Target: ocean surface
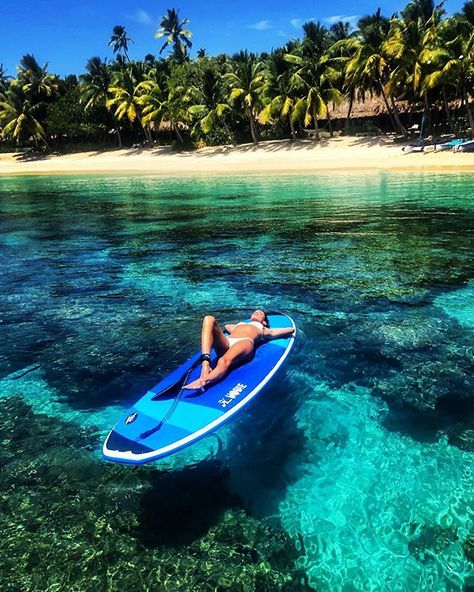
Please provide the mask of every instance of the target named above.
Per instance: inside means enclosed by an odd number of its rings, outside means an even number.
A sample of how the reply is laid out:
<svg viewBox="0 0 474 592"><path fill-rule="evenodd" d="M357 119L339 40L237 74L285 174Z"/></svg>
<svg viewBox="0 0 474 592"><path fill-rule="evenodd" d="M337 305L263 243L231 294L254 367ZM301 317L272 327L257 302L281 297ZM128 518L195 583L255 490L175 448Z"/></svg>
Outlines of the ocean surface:
<svg viewBox="0 0 474 592"><path fill-rule="evenodd" d="M474 583L474 174L332 174L299 176L168 177L111 175L0 178L0 589L17 591L193 590L316 590L320 592L473 592ZM220 432L168 459L138 469L104 463L99 455L104 436L128 406L198 349L202 316L212 314L222 323L243 320L256 307L288 312L299 326L296 346L280 374L245 412Z"/></svg>

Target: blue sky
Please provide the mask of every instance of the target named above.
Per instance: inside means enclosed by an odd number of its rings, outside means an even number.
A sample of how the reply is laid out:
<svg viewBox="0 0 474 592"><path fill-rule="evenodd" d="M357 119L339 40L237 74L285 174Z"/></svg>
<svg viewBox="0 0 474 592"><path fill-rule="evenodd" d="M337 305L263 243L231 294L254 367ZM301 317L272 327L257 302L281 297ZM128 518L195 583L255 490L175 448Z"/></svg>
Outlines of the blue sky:
<svg viewBox="0 0 474 592"><path fill-rule="evenodd" d="M135 43L130 46L130 58L142 59L147 53L159 54L160 42L153 37L162 15L171 7L180 9L180 15L190 19L189 27L193 33L193 52L203 47L212 55L222 52L233 53L245 48L254 51L264 51L283 44L290 38L301 36L301 23L313 19L329 24L338 18L355 22L360 15L374 12L379 5L388 17L407 3L394 0L360 0L356 2L338 0L321 3L307 0L290 1L286 0L239 0L231 2L217 2L209 0L183 0L176 2L101 0L0 0L0 61L14 77L20 57L26 53L33 53L40 63L49 62L50 71L62 75L83 72L87 59L93 56L112 57L112 50L107 45L114 25L124 25ZM448 0L445 6L449 13L456 12L463 4L463 0Z"/></svg>

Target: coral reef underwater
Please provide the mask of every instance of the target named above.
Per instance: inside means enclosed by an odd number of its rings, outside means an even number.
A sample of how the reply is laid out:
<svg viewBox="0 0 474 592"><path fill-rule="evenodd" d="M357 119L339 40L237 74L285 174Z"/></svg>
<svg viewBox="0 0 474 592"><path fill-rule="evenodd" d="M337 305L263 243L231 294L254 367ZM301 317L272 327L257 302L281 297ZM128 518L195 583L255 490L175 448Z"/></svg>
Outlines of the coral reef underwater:
<svg viewBox="0 0 474 592"><path fill-rule="evenodd" d="M39 592L97 590L295 590L312 586L321 592L472 592L474 585L473 537L474 365L472 339L474 324L474 237L473 176L469 174L332 174L322 175L171 178L117 175L4 178L0 188L0 411L1 415L0 528L0 589ZM131 403L197 349L202 315L212 313L222 322L242 320L254 306L290 312L298 324L298 342L282 373L248 410L217 435L155 466L135 468L106 465L97 457L104 434Z"/></svg>
<svg viewBox="0 0 474 592"><path fill-rule="evenodd" d="M159 590L169 592L184 591L287 592L311 590L295 563L300 553L293 542L278 525L262 522L248 515L239 505L239 500L227 489L225 472L213 461L179 471L162 472L152 467L131 468L104 464L87 452L98 444L87 430L46 415L36 414L19 398L5 398L0 403L0 440L2 444L0 459L0 589L6 591L43 591L75 590L79 592Z"/></svg>

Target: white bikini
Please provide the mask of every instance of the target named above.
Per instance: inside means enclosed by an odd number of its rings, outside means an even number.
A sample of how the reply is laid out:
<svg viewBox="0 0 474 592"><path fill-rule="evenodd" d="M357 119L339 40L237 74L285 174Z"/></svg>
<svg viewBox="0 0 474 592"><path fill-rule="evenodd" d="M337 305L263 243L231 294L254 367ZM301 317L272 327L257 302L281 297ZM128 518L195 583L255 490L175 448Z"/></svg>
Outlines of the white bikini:
<svg viewBox="0 0 474 592"><path fill-rule="evenodd" d="M238 323L234 326L243 325L252 325L256 327L260 330L260 334L257 340L262 340L264 332L264 326L262 323L255 321L250 321L249 323L241 322ZM254 338L247 337L235 338L231 337L227 337L228 343L230 348L237 343L244 340L250 340L254 345L255 343Z"/></svg>

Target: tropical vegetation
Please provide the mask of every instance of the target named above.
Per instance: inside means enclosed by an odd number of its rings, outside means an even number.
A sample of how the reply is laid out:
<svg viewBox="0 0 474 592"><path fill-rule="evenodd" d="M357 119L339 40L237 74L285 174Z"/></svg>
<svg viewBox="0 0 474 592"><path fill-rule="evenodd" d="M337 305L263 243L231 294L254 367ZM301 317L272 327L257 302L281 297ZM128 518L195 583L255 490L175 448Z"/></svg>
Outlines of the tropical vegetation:
<svg viewBox="0 0 474 592"><path fill-rule="evenodd" d="M376 97L385 105L385 111L375 122L379 129L405 137L413 124L420 125L424 134L450 133L474 137L474 0L468 0L458 14L447 15L443 2L437 4L432 0L411 0L401 12L386 18L380 10L360 18L355 29L342 20L327 28L323 23L310 21L303 25L301 38L292 40L268 53L255 54L244 50L232 56L225 54L210 57L202 47L193 59L190 23L175 9L168 9L154 37L164 40L157 56L149 52L142 61L129 56L132 41L123 25L114 26L108 45L114 53L111 59L94 56L87 61L84 74L62 78L51 73L29 53L21 58L16 78L10 77L0 64L0 133L3 146L68 148L86 143L104 146L173 144L195 146L252 141L256 143L261 139L311 137L320 139L322 130L332 135L335 129L349 134L362 122L353 122L353 107L356 102ZM344 101L348 105L345 117L334 117L335 108Z"/></svg>

